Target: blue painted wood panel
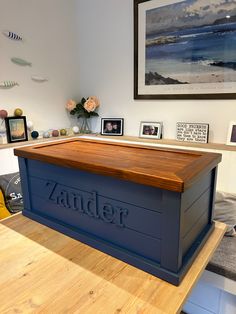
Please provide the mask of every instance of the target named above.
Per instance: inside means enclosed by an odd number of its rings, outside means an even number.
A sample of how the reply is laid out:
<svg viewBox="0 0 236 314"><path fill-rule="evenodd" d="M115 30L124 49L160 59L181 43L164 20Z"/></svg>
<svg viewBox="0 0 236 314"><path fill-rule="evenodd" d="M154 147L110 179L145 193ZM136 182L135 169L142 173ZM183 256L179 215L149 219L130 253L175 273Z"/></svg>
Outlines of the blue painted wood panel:
<svg viewBox="0 0 236 314"><path fill-rule="evenodd" d="M111 177L98 175L74 169L64 168L49 164L33 160L28 160L28 172L29 176L33 176L39 178L51 180L67 186L72 186L72 181L74 187L87 191L96 190L99 186L99 191L101 195L108 195L112 198L117 199L117 195L122 198L122 201L152 210L161 212L163 190L148 186L141 185L126 181L116 179Z"/></svg>
<svg viewBox="0 0 236 314"><path fill-rule="evenodd" d="M215 186L215 169L205 175L189 189L182 193L174 192L99 175L83 171L61 167L37 161L19 158L20 169L23 180L22 187L26 202L23 214L97 248L176 285L179 284L212 229L212 198Z"/></svg>

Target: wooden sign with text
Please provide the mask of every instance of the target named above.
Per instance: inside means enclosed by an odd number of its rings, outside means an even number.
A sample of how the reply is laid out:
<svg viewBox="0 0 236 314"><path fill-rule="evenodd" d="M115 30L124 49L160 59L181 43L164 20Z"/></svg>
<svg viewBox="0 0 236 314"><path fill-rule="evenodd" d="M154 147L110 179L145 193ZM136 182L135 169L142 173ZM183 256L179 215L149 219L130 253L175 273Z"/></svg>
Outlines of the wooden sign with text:
<svg viewBox="0 0 236 314"><path fill-rule="evenodd" d="M177 133L175 138L179 141L191 142L200 143L208 143L209 128L209 124L199 123L193 123L177 122L176 129Z"/></svg>

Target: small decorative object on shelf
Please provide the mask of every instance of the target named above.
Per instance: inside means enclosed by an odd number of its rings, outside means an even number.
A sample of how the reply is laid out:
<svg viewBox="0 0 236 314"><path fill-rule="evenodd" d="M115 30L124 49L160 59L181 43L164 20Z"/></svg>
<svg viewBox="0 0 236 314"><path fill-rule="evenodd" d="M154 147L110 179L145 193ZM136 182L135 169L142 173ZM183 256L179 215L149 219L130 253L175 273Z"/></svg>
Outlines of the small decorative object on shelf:
<svg viewBox="0 0 236 314"><path fill-rule="evenodd" d="M50 132L46 131L43 133L43 138L50 138Z"/></svg>
<svg viewBox="0 0 236 314"><path fill-rule="evenodd" d="M39 132L37 131L33 131L31 132L31 136L33 139L37 139L39 136Z"/></svg>
<svg viewBox="0 0 236 314"><path fill-rule="evenodd" d="M53 130L52 133L53 138L54 137L58 137L59 135L59 131L57 130Z"/></svg>
<svg viewBox="0 0 236 314"><path fill-rule="evenodd" d="M88 119L92 117L98 116L98 114L96 111L97 109L100 105L99 99L95 96L91 96L86 99L82 97L81 101L77 104L74 100L69 100L67 104L66 103L66 108L70 113L72 115L76 115L79 121L78 120L79 124L80 133L91 133L91 130Z"/></svg>
<svg viewBox="0 0 236 314"><path fill-rule="evenodd" d="M30 131L32 131L34 126L32 121L27 121L27 129Z"/></svg>
<svg viewBox="0 0 236 314"><path fill-rule="evenodd" d="M60 129L60 135L63 136L67 135L67 133L66 129Z"/></svg>
<svg viewBox="0 0 236 314"><path fill-rule="evenodd" d="M163 123L161 122L141 122L140 125L140 129L139 136L143 138L160 139L162 138L162 133Z"/></svg>
<svg viewBox="0 0 236 314"><path fill-rule="evenodd" d="M189 142L202 143L208 143L209 128L209 124L203 123L193 123L177 122L176 126L177 132L176 139L179 141Z"/></svg>
<svg viewBox="0 0 236 314"><path fill-rule="evenodd" d="M14 116L18 116L18 117L23 115L23 110L19 108L16 108L14 111Z"/></svg>
<svg viewBox="0 0 236 314"><path fill-rule="evenodd" d="M124 135L123 134L124 124L124 119L122 118L102 118L101 121L101 135L120 136Z"/></svg>
<svg viewBox="0 0 236 314"><path fill-rule="evenodd" d="M78 134L79 132L79 127L78 126L74 126L73 125L72 130L74 134Z"/></svg>
<svg viewBox="0 0 236 314"><path fill-rule="evenodd" d="M6 110L2 109L1 111L0 109L0 117L1 119L5 119L8 115L8 112Z"/></svg>

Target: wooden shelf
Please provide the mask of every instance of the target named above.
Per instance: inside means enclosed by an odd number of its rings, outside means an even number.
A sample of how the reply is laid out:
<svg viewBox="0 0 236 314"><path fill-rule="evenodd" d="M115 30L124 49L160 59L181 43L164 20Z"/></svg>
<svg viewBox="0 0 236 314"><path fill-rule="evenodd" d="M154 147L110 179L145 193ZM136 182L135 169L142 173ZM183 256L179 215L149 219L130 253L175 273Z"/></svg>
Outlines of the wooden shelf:
<svg viewBox="0 0 236 314"><path fill-rule="evenodd" d="M61 136L57 137L43 138L32 140L20 142L15 143L1 144L0 145L0 150L3 149L9 148L13 148L30 145L35 144L35 145L38 144L46 142L61 140L76 137L79 135L77 134L78 135Z"/></svg>
<svg viewBox="0 0 236 314"><path fill-rule="evenodd" d="M108 141L110 137L111 140L120 140L138 142L149 143L153 144L168 145L175 146L199 148L208 149L220 150L231 151L236 151L236 146L232 146L220 143L208 143L204 144L200 143L195 143L183 142L171 139L165 139L157 140L141 138L133 136L119 136L121 137L113 136L103 136L99 134L95 136L98 138L106 138Z"/></svg>
<svg viewBox="0 0 236 314"><path fill-rule="evenodd" d="M103 136L99 134L91 134L85 136L89 136L109 140L118 140L138 142L143 143L147 143L163 145L167 145L183 147L189 147L198 148L219 150L228 151L236 151L236 146L232 146L220 143L206 143L208 144L195 143L181 142L176 140L170 139L164 139L158 140L148 139L132 136ZM8 148L12 148L29 145L36 144L53 141L67 139L79 136L81 136L84 134L76 134L78 135L61 136L59 137L43 138L35 140L30 140L25 142L21 142L8 144L0 144L0 150L3 149Z"/></svg>

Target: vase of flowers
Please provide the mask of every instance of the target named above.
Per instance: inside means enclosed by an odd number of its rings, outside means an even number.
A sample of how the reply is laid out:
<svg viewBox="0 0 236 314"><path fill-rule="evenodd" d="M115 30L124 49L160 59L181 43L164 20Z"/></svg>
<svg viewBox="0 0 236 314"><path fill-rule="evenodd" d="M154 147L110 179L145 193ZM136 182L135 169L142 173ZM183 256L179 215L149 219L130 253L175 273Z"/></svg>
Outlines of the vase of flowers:
<svg viewBox="0 0 236 314"><path fill-rule="evenodd" d="M76 104L77 103L73 100L69 100L66 105L66 109L69 111L71 115L76 115L78 119L79 129L80 129L80 133L91 133L91 129L90 125L89 120L92 117L98 116L98 114L96 111L97 109L100 105L99 99L95 96L91 96L86 99L82 98L80 102Z"/></svg>

